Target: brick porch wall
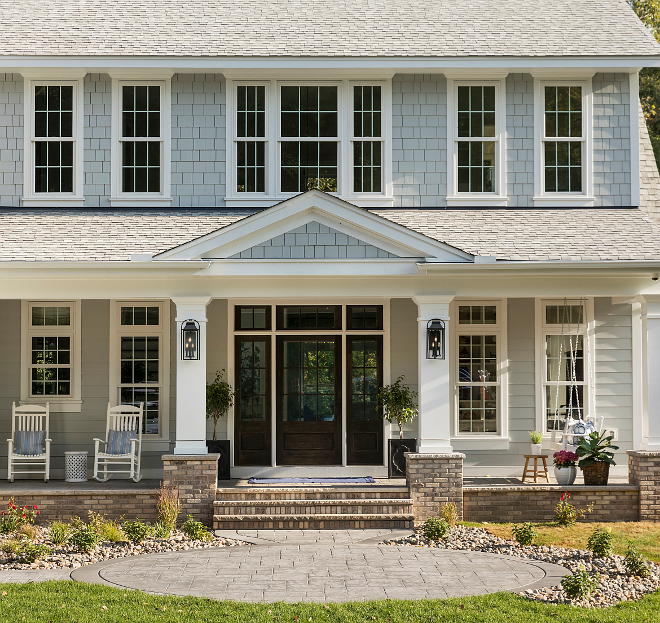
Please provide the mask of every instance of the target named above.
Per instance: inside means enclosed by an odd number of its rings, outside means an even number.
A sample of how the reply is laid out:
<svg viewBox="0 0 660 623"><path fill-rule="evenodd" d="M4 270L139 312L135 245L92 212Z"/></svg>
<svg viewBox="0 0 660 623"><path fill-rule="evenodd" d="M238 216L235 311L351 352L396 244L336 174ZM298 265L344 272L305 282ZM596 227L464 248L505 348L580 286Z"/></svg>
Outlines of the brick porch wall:
<svg viewBox="0 0 660 623"><path fill-rule="evenodd" d="M640 521L647 521L660 522L660 452L640 451L628 451L629 465L629 482L640 487L640 510L639 517Z"/></svg>
<svg viewBox="0 0 660 623"><path fill-rule="evenodd" d="M178 488L181 505L180 522L185 521L186 516L190 514L207 526L212 526L213 503L216 499L217 485L217 469L219 454L209 454L205 455L162 455L164 473L163 486L174 486Z"/></svg>
<svg viewBox="0 0 660 623"><path fill-rule="evenodd" d="M45 489L43 490L17 491L9 496L5 491L0 496L0 508L5 509L10 498L14 496L14 503L18 506L32 506L36 504L39 508L40 513L36 520L37 525L44 525L48 522L59 520L67 521L76 516L86 521L90 510L104 515L113 520L138 518L153 523L156 519L156 501L158 497L158 491L142 489L138 491L125 490L117 491L54 491Z"/></svg>
<svg viewBox="0 0 660 623"><path fill-rule="evenodd" d="M585 517L583 521L596 522L638 521L640 517L640 487L633 485L586 486L582 485L565 486L547 485L540 486L500 487L467 487L463 489L463 511L465 521L519 522L530 521L552 521L555 517L555 507L564 491L570 492L571 496L570 502L579 509L584 509L593 502L593 512Z"/></svg>
<svg viewBox="0 0 660 623"><path fill-rule="evenodd" d="M452 502L456 505L460 517L463 517L463 460L466 456L460 453L442 454L430 454L406 453L406 479L413 505L413 510L416 524L424 522L428 517L439 515L442 504Z"/></svg>

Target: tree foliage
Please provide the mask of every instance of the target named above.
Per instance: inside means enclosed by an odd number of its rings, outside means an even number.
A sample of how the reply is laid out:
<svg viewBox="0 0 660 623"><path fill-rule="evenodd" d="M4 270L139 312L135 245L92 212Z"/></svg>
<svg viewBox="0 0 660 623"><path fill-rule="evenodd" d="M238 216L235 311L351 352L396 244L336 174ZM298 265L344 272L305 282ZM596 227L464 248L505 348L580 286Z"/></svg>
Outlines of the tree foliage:
<svg viewBox="0 0 660 623"><path fill-rule="evenodd" d="M399 376L395 383L380 388L378 392L378 402L383 408L383 415L387 421L391 422L396 421L398 425L399 429L400 438L403 438L403 425L408 422L412 421L418 414L417 393L411 389L408 385L403 384L403 376Z"/></svg>
<svg viewBox="0 0 660 623"><path fill-rule="evenodd" d="M226 414L230 407L234 404L235 392L229 383L223 379L224 370L217 372L213 383L208 384L206 390L206 405L207 419L212 418L214 423L213 434L213 440L216 440L216 427L218 419Z"/></svg>

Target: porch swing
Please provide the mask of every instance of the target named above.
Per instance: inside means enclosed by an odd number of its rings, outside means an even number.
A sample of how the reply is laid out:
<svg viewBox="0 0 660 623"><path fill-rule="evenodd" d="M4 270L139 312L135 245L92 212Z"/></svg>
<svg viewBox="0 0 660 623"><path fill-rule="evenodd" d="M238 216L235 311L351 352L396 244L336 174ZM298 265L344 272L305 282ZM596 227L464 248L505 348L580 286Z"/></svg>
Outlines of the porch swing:
<svg viewBox="0 0 660 623"><path fill-rule="evenodd" d="M552 452L561 450L575 452L578 443L580 438L588 437L590 433L596 431L601 432L604 421L603 417L599 418L584 414L584 395L581 406L577 383L578 379L578 361L582 352L582 376L584 381L585 361L588 375L591 381L593 366L589 362L590 346L590 337L588 329L583 340L582 349L579 348L580 336L580 326L584 311L579 312L577 319L575 334L571 331L571 310L565 297L561 313L561 331L557 355L557 368L554 407L551 436L549 448ZM567 404L560 405L560 395L562 363L565 359L566 375L569 384L564 386L568 395L566 400ZM565 409L565 417L562 426L560 418L560 409ZM585 300L580 298L580 309L585 311ZM567 340L568 352L564 349ZM586 339L586 358L585 355L585 337Z"/></svg>

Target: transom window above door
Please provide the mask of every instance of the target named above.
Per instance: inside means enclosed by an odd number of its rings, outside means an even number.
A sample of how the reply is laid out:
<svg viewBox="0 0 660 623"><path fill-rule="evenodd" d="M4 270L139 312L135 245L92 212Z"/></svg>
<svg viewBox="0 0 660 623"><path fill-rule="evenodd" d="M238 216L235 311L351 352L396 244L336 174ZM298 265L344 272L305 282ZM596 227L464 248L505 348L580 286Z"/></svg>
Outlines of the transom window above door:
<svg viewBox="0 0 660 623"><path fill-rule="evenodd" d="M387 146L391 124L391 85L389 81L365 83L347 80L297 83L266 80L261 82L239 83L228 80L228 117L234 119L227 149L233 155L234 166L228 171L228 198L247 202L265 197L279 198L313 189L358 199L380 203L387 192L391 169Z"/></svg>

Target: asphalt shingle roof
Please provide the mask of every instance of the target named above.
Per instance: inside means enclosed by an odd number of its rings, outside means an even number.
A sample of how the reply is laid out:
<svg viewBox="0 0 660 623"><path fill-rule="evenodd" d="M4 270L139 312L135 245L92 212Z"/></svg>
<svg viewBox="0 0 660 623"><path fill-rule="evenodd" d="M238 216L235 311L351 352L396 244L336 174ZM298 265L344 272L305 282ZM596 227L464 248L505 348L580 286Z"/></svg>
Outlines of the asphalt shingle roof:
<svg viewBox="0 0 660 623"><path fill-rule="evenodd" d="M643 210L622 208L602 209L490 209L378 209L371 212L430 237L475 255L496 255L499 260L660 260L660 229ZM0 261L129 261L131 253L149 252L155 255L245 218L260 209L62 209L0 208Z"/></svg>
<svg viewBox="0 0 660 623"><path fill-rule="evenodd" d="M658 55L660 48L624 0L407 0L235 0L35 0L0 0L1 55L90 56L155 56L231 57L264 56L293 57L402 57L527 56Z"/></svg>

